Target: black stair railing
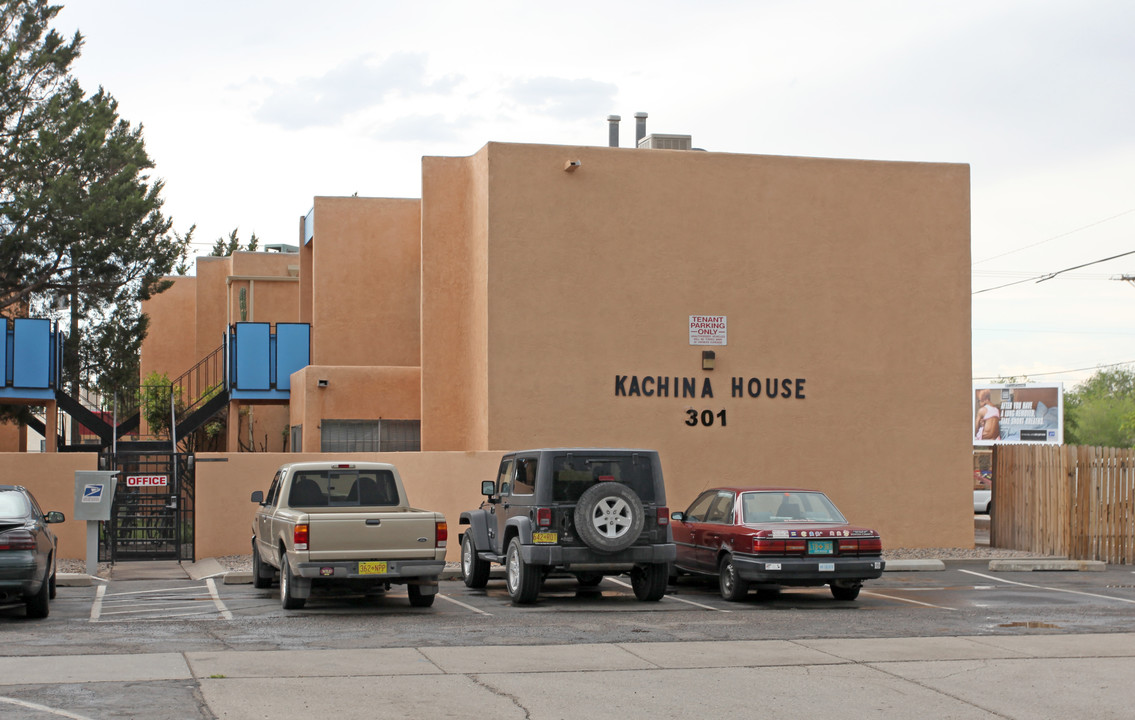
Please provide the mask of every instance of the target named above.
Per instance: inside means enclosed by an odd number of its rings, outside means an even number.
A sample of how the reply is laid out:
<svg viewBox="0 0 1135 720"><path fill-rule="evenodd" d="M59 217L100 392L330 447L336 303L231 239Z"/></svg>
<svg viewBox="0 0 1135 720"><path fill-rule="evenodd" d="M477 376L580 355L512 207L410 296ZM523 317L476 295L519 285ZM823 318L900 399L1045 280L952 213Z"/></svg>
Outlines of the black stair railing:
<svg viewBox="0 0 1135 720"><path fill-rule="evenodd" d="M191 368L171 382L172 391L176 400L178 423L224 391L224 374L225 370L224 345L221 345Z"/></svg>

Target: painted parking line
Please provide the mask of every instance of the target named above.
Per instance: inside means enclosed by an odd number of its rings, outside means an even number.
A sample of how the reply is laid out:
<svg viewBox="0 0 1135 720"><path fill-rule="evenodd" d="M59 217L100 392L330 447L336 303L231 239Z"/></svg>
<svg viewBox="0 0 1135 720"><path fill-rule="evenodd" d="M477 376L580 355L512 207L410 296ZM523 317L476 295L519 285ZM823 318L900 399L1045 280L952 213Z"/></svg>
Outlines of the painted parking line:
<svg viewBox="0 0 1135 720"><path fill-rule="evenodd" d="M486 616L492 616L492 614L455 599L444 594L438 593L437 597L479 614Z"/></svg>
<svg viewBox="0 0 1135 720"><path fill-rule="evenodd" d="M213 599L214 605L223 618L227 620L233 620L233 615L220 599L213 577L210 577L206 579L206 584L209 590L210 595Z"/></svg>
<svg viewBox="0 0 1135 720"><path fill-rule="evenodd" d="M54 716L66 718L73 720L93 720L87 716L81 715L39 704L12 698L0 696L0 703L7 704L26 709L49 714Z"/></svg>
<svg viewBox="0 0 1135 720"><path fill-rule="evenodd" d="M959 571L1001 583L1014 585L1036 589L1040 589L1084 596L1115 601L1132 604L1135 604L1135 599L1129 599L1075 590L1031 584L1004 579L964 569Z"/></svg>
<svg viewBox="0 0 1135 720"><path fill-rule="evenodd" d="M91 607L90 622L104 622L137 619L153 620L172 619L214 619L218 617L228 620L233 620L232 614L221 600L214 581L208 578L204 585L187 588L166 588L116 593L107 591L108 585L101 585L97 588L95 600ZM201 610L203 602L209 602L212 607L206 610Z"/></svg>
<svg viewBox="0 0 1135 720"><path fill-rule="evenodd" d="M957 608L932 604L901 597L884 594L872 591L861 591L861 594L865 595L893 600L917 605L927 607L944 610L957 611Z"/></svg>
<svg viewBox="0 0 1135 720"><path fill-rule="evenodd" d="M719 608L678 597L671 595L664 595L663 600L672 600L708 610L725 613L731 613L732 611L727 609ZM632 585L612 577L606 579L628 589L633 589Z"/></svg>

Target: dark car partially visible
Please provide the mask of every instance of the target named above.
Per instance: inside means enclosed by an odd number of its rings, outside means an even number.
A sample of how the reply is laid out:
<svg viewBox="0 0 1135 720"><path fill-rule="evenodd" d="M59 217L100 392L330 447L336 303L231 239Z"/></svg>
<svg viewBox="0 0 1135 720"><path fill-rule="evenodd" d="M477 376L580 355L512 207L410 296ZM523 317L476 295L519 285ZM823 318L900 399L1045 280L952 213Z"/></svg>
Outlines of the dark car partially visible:
<svg viewBox="0 0 1135 720"><path fill-rule="evenodd" d="M23 486L0 485L0 606L25 605L27 618L43 618L49 615L49 601L56 596L56 562L57 540L47 525L64 521L64 514L56 511L43 513L33 495Z"/></svg>

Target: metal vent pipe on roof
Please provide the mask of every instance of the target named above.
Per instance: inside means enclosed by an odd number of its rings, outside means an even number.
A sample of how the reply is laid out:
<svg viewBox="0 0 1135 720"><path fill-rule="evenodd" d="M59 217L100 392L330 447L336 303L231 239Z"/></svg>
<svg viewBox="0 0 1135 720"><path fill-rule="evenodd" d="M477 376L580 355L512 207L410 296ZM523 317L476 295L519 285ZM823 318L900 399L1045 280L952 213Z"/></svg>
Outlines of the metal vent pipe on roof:
<svg viewBox="0 0 1135 720"><path fill-rule="evenodd" d="M645 112L638 112L635 114L636 124L636 134L635 147L637 148L646 135L646 120L649 115Z"/></svg>
<svg viewBox="0 0 1135 720"><path fill-rule="evenodd" d="M619 147L619 124L622 118L618 115L609 115L607 119L609 123L609 147Z"/></svg>

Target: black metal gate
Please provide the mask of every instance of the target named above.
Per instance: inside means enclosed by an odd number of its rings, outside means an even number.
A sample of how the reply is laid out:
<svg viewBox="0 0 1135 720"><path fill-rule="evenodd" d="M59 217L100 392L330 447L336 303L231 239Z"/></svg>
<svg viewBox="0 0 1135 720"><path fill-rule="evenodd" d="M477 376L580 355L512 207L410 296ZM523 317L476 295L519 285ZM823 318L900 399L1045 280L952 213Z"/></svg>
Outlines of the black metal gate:
<svg viewBox="0 0 1135 720"><path fill-rule="evenodd" d="M182 453L120 452L111 457L111 468L120 471L110 520L104 523L99 552L100 561L115 562L133 560L177 560L194 561L194 486L192 455Z"/></svg>

